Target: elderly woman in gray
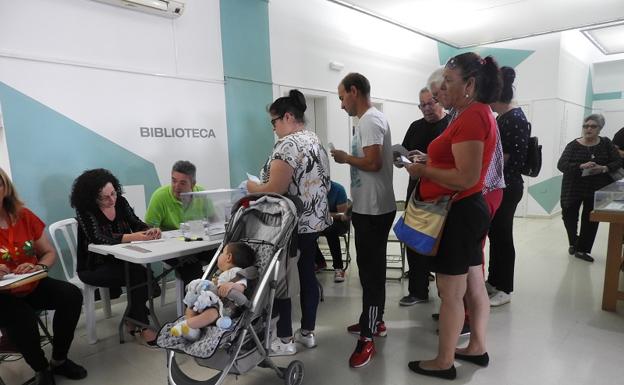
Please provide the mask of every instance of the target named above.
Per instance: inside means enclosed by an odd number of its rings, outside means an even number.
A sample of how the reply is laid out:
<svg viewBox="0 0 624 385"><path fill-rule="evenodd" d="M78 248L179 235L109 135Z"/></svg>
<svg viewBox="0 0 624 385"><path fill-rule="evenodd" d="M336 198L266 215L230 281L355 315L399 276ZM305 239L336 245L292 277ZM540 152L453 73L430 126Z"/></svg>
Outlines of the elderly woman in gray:
<svg viewBox="0 0 624 385"><path fill-rule="evenodd" d="M566 229L569 241L569 254L588 262L593 262L594 258L590 254L598 228L598 222L590 222L589 215L593 209L594 192L613 182L609 173L618 169L621 165L621 159L614 145L608 138L599 136L600 131L604 127L605 119L601 114L592 114L583 119L582 136L568 143L558 162L557 167L563 174L561 193L562 218ZM581 205L583 206L581 217L580 233L578 231L578 218Z"/></svg>

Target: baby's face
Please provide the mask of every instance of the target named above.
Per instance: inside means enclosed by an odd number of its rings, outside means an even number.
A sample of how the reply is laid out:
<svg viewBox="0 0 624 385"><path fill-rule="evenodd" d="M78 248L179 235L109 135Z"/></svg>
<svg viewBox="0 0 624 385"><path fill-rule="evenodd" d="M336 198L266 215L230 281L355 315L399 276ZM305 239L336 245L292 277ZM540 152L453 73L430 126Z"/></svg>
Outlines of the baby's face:
<svg viewBox="0 0 624 385"><path fill-rule="evenodd" d="M221 272L227 270L227 261L229 252L227 244L222 251L222 253L218 256L217 265L217 266Z"/></svg>

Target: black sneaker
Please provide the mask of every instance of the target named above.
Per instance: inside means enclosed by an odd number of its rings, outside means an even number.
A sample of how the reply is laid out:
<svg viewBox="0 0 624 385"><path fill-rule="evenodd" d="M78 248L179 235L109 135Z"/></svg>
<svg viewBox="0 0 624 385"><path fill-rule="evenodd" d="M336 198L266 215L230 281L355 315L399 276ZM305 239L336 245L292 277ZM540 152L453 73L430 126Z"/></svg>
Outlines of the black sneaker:
<svg viewBox="0 0 624 385"><path fill-rule="evenodd" d="M409 295L402 297L399 301L399 305L402 306L411 306L420 303L428 302L428 298L419 298L414 296Z"/></svg>
<svg viewBox="0 0 624 385"><path fill-rule="evenodd" d="M27 381L24 385L56 385L54 377L50 369L46 367L46 369L42 371L36 372L34 377Z"/></svg>
<svg viewBox="0 0 624 385"><path fill-rule="evenodd" d="M576 251L576 247L574 245L570 245L568 249L568 254L571 255L575 255Z"/></svg>
<svg viewBox="0 0 624 385"><path fill-rule="evenodd" d="M82 379L87 377L87 372L85 368L75 363L69 359L66 359L61 365L55 366L51 365L52 369L52 373L63 376L69 379L76 380Z"/></svg>
<svg viewBox="0 0 624 385"><path fill-rule="evenodd" d="M575 255L575 257L588 262L594 262L594 258L589 255L588 253L584 252L577 252L573 255Z"/></svg>

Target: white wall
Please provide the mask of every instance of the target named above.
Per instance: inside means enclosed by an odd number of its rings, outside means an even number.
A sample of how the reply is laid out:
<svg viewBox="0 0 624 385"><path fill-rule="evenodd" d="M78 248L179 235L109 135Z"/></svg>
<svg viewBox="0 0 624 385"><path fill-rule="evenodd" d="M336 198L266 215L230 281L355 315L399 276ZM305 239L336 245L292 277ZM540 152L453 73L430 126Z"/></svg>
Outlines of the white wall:
<svg viewBox="0 0 624 385"><path fill-rule="evenodd" d="M593 69L594 91L597 93L616 93L624 91L624 60L618 60L610 63L602 63L594 64ZM605 126L600 135L612 138L617 131L624 126L624 100L621 95L619 99L605 100L594 101L593 108L605 115Z"/></svg>
<svg viewBox="0 0 624 385"><path fill-rule="evenodd" d="M8 150L6 140L5 130L3 121L2 110L2 106L0 102L0 166L8 175L11 179L11 174L10 163L8 154Z"/></svg>
<svg viewBox="0 0 624 385"><path fill-rule="evenodd" d="M27 0L17 1L0 0L0 80L12 87L117 144L155 164L161 183L169 183L171 163L179 159L189 159L198 166L198 182L213 188L229 186L229 173L222 168L215 168L214 164L228 165L222 57L218 0L188 0L185 15L173 20L85 0ZM217 139L181 138L144 138L139 134L142 126L172 128L202 128L214 130Z"/></svg>
<svg viewBox="0 0 624 385"><path fill-rule="evenodd" d="M340 149L349 149L350 133L351 128L347 114L341 110L337 94L337 85L348 72L360 72L368 78L371 84L371 96L374 102L381 103L390 125L393 143L400 143L410 123L422 117L417 107L419 90L424 86L430 73L438 67L437 44L433 41L372 18L323 0L272 0L269 4L270 36L273 82L279 86L277 96L283 95L283 91L292 88L298 88L308 95L319 95L327 98L327 140ZM397 199L403 199L407 185L407 174L402 170L395 170L394 186ZM349 189L349 168L332 162L332 177ZM328 69L331 61L343 63L345 68L339 72Z"/></svg>

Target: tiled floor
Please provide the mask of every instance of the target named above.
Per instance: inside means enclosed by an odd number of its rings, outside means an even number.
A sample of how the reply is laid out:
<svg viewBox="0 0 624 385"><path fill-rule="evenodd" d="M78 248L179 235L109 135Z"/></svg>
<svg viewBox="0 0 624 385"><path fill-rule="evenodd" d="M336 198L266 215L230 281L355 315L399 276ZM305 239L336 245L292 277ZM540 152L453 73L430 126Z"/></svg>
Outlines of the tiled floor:
<svg viewBox="0 0 624 385"><path fill-rule="evenodd" d="M605 260L607 227L602 224L593 252L597 262L590 264L567 255L567 243L561 218L549 219L521 219L516 222L516 244L517 252L515 290L511 304L492 309L488 335L490 366L484 369L458 362L458 379L454 382L487 385L624 384L624 303L620 302L617 313L604 312L600 309ZM387 285L386 321L389 336L377 340L378 355L367 367L351 370L346 362L355 345L355 337L346 333L345 326L356 321L360 307L361 290L354 265L348 269L345 283L334 283L331 271L318 274L325 290L325 302L320 304L316 331L319 347L309 350L302 349L295 357L305 363L305 384L375 385L434 384L446 382L413 374L407 368L407 361L432 357L437 348L436 325L430 315L437 310L438 302L434 291L431 302L406 308L398 306L398 299L406 292L407 282L389 281ZM81 321L71 355L74 360L86 366L90 377L79 383L58 378L57 384L166 384L165 354L161 351L149 349L134 342L119 345L116 333L117 318L98 321L98 331L101 341L94 346L86 343L84 326ZM226 384L283 384L271 370L257 368L244 375L229 378ZM22 361L0 364L0 373L8 385L20 384L33 374ZM198 379L210 377L210 372L188 360L183 366ZM175 310L172 303L159 310L161 320L174 317ZM122 304L114 307L115 315L122 314ZM293 358L279 358L278 362L285 365Z"/></svg>

